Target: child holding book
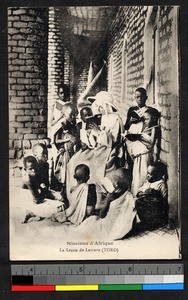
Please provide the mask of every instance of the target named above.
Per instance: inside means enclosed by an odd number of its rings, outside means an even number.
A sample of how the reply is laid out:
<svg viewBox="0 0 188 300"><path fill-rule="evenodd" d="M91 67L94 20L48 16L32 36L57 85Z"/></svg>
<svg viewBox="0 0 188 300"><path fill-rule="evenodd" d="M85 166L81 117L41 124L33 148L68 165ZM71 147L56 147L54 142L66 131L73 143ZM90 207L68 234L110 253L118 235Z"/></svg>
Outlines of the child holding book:
<svg viewBox="0 0 188 300"><path fill-rule="evenodd" d="M66 197L65 193L66 179L67 164L70 159L76 151L77 144L78 140L76 126L76 112L74 106L70 103L65 103L64 106L64 111L62 116L61 125L54 134L54 143L55 147L53 149L53 162L54 160L53 172L56 179L53 179L55 188L61 189L62 194L65 199Z"/></svg>
<svg viewBox="0 0 188 300"><path fill-rule="evenodd" d="M160 114L156 109L152 108L148 108L145 112L143 117L144 121L140 128L140 132L137 132L134 140L134 134L129 135L129 131L126 137L126 144L128 153L133 161L132 187L131 187L133 195L135 196L138 190L144 182L146 178L147 172L147 168L150 163L159 159L160 143L161 136L160 132L160 128L158 122Z"/></svg>
<svg viewBox="0 0 188 300"><path fill-rule="evenodd" d="M81 146L82 150L91 149L93 149L96 145L97 144L96 137L92 134L92 130L87 125L87 121L93 116L91 107L85 106L80 111L80 116L81 122L78 123L78 129Z"/></svg>

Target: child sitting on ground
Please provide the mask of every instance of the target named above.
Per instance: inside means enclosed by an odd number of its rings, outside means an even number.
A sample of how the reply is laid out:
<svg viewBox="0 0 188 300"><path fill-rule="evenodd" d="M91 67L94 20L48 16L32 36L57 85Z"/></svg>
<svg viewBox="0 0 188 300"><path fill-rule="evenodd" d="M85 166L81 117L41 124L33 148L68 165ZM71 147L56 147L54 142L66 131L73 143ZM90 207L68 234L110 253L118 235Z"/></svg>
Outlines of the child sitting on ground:
<svg viewBox="0 0 188 300"><path fill-rule="evenodd" d="M94 184L88 184L87 181L89 180L90 176L90 170L88 166L84 164L80 164L75 168L75 172L74 177L77 181L77 185L71 188L70 195L70 200L69 198L70 205L65 211L57 213L57 214L52 217L52 221L57 221L61 223L68 221L75 225L79 225L86 218L94 214L95 214L96 196L96 188Z"/></svg>
<svg viewBox="0 0 188 300"><path fill-rule="evenodd" d="M132 195L129 191L130 185L130 175L128 170L124 169L119 169L108 172L108 181L104 180L101 180L101 183L104 189L106 189L107 193L105 200L104 200L102 209L100 211L99 216L92 216L84 221L78 228L82 234L88 237L88 234L91 239L100 238L104 240L104 236L108 240L114 240L123 238L132 228L134 219L136 214L134 197Z"/></svg>
<svg viewBox="0 0 188 300"><path fill-rule="evenodd" d="M106 196L101 209L100 208L99 217L101 218L105 218L108 212L110 205L111 202L118 198L126 192L130 186L128 188L127 183L128 181L130 184L130 175L129 171L119 168L119 169L111 171L108 175L107 173L107 178L108 182L105 182L108 192ZM125 183L126 181L126 185Z"/></svg>
<svg viewBox="0 0 188 300"><path fill-rule="evenodd" d="M23 184L22 188L29 189L33 197L33 201L38 204L42 202L45 198L52 199L60 200L63 198L58 193L51 190L49 190L49 165L47 161L47 155L48 157L47 148L44 144L35 144L32 149L34 156L29 156L24 158L23 162L24 166L24 169L22 175Z"/></svg>
<svg viewBox="0 0 188 300"><path fill-rule="evenodd" d="M167 176L167 169L165 164L161 162L157 162L149 165L147 171L147 179L143 185L139 189L137 193L136 206L137 212L140 220L143 227L149 229L153 229L158 227L163 226L168 222L168 190L166 182Z"/></svg>
<svg viewBox="0 0 188 300"><path fill-rule="evenodd" d="M40 181L40 183L44 189L48 190L49 186L49 165L47 161L48 159L48 153L47 146L41 143L37 143L32 147L32 151L35 158L36 158L38 165L38 174Z"/></svg>
<svg viewBox="0 0 188 300"><path fill-rule="evenodd" d="M37 204L41 203L43 201L46 190L45 185L41 183L40 177L38 173L38 163L35 157L31 156L26 156L23 161L24 169L22 176L23 183L22 188L27 189L31 192L33 199L33 201Z"/></svg>

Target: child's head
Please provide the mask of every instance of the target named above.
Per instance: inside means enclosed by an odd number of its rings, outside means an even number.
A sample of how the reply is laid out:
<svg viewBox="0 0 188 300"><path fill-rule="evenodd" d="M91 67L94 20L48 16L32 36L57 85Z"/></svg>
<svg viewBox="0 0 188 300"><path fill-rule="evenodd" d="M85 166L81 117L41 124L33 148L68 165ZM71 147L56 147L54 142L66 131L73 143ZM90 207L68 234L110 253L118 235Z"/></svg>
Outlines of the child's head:
<svg viewBox="0 0 188 300"><path fill-rule="evenodd" d="M37 161L35 157L31 156L26 156L28 157L25 157L23 161L24 169L28 174L28 175L33 177L37 175Z"/></svg>
<svg viewBox="0 0 188 300"><path fill-rule="evenodd" d="M63 105L62 116L62 125L64 125L64 126L71 123L72 124L74 124L76 121L77 110L75 106L71 103L66 103Z"/></svg>
<svg viewBox="0 0 188 300"><path fill-rule="evenodd" d="M136 89L135 92L135 97L138 107L140 107L140 108L146 105L145 104L145 103L148 97L147 94L147 92L144 88L140 87Z"/></svg>
<svg viewBox="0 0 188 300"><path fill-rule="evenodd" d="M76 166L75 171L74 178L78 181L76 182L83 183L85 182L85 183L89 180L90 176L90 170L88 166L84 164L80 164Z"/></svg>
<svg viewBox="0 0 188 300"><path fill-rule="evenodd" d="M86 118L90 116L92 116L92 109L89 107L83 107L80 111L80 116L83 122L86 122Z"/></svg>
<svg viewBox="0 0 188 300"><path fill-rule="evenodd" d="M40 143L36 144L32 147L32 151L34 155L39 162L46 162L48 158L48 151L46 145L42 144L43 143Z"/></svg>
<svg viewBox="0 0 188 300"><path fill-rule="evenodd" d="M67 102L69 101L70 93L69 87L65 84L61 84L63 85L59 85L58 88L58 95L61 101L62 100L63 102Z"/></svg>
<svg viewBox="0 0 188 300"><path fill-rule="evenodd" d="M147 109L144 114L144 122L147 127L149 127L154 126L158 124L158 119L159 121L160 114L157 109L153 108L152 109L151 107Z"/></svg>
<svg viewBox="0 0 188 300"><path fill-rule="evenodd" d="M126 192L130 187L131 183L131 179L129 170L124 169L120 168L119 169L111 171L110 174L111 172L110 177L108 173L108 177L112 183L114 187L114 191L115 193L122 194Z"/></svg>
<svg viewBox="0 0 188 300"><path fill-rule="evenodd" d="M157 181L163 178L163 179L167 179L167 167L164 163L160 162L156 162L156 163L149 165L147 171L147 178L148 182L152 183L153 182Z"/></svg>

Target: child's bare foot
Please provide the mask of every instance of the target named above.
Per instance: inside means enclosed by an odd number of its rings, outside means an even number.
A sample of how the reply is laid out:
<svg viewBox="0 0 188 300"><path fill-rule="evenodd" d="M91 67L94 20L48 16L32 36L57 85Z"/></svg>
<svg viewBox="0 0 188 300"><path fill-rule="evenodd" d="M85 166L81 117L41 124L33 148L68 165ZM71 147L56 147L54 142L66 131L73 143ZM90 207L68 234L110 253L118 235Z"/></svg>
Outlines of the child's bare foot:
<svg viewBox="0 0 188 300"><path fill-rule="evenodd" d="M46 201L43 200L45 199L37 199L39 200L34 200L32 201L36 204L40 204Z"/></svg>
<svg viewBox="0 0 188 300"><path fill-rule="evenodd" d="M51 220L55 222L64 223L67 219L64 211L60 211L62 212L58 212L58 213L51 216Z"/></svg>
<svg viewBox="0 0 188 300"><path fill-rule="evenodd" d="M45 218L38 216L34 216L36 217L31 217L28 221L28 223L35 221L37 222L42 220Z"/></svg>
<svg viewBox="0 0 188 300"><path fill-rule="evenodd" d="M22 224L27 223L28 223L28 220L33 217L37 217L36 216L33 212L27 211L24 221L23 220Z"/></svg>
<svg viewBox="0 0 188 300"><path fill-rule="evenodd" d="M65 210L66 207L64 203L61 203L63 204L57 207L57 212L61 212Z"/></svg>

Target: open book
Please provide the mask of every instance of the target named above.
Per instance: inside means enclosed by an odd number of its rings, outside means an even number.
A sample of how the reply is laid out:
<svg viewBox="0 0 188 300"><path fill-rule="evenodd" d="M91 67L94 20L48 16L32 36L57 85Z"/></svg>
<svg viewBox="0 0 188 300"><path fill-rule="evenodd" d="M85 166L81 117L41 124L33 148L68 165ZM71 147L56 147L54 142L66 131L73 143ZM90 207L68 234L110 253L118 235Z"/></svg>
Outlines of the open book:
<svg viewBox="0 0 188 300"><path fill-rule="evenodd" d="M56 100L55 103L55 108L60 111L62 111L63 105L66 103L60 100Z"/></svg>
<svg viewBox="0 0 188 300"><path fill-rule="evenodd" d="M86 118L86 129L89 129L91 124L93 123L97 125L97 126L101 125L101 122L102 114L98 114L93 116L87 117Z"/></svg>
<svg viewBox="0 0 188 300"><path fill-rule="evenodd" d="M126 138L131 141L135 141L140 139L141 135L142 134L137 133L133 134L135 133L130 133L126 132L126 133L121 134L123 138Z"/></svg>

